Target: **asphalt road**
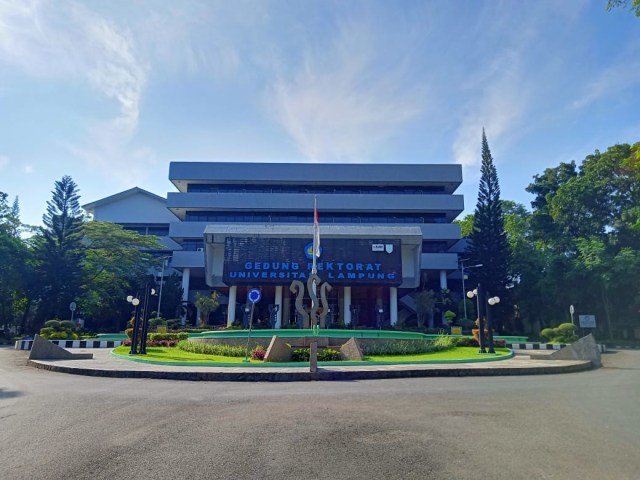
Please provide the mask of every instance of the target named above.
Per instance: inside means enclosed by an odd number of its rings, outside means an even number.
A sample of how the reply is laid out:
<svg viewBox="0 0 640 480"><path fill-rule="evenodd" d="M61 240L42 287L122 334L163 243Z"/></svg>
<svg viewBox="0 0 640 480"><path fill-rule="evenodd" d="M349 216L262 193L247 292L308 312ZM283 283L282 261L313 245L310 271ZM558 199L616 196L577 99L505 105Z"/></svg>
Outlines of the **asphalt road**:
<svg viewBox="0 0 640 480"><path fill-rule="evenodd" d="M279 383L237 383L95 378L54 373L25 366L26 353L0 347L0 479L26 479L458 479L640 479L640 351L622 351L604 355L604 369L574 374L512 377L398 379L343 382Z"/></svg>

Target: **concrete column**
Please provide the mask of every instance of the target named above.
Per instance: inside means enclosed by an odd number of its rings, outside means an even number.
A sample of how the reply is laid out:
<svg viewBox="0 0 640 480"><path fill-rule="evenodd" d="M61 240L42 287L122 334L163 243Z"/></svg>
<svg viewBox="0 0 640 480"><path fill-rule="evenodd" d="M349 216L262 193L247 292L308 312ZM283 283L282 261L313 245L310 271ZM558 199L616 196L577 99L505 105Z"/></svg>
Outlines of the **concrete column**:
<svg viewBox="0 0 640 480"><path fill-rule="evenodd" d="M284 309L281 314L282 316L282 324L285 325L289 325L290 321L290 312L289 308L290 304L290 291L288 287L284 289L284 294L283 307Z"/></svg>
<svg viewBox="0 0 640 480"><path fill-rule="evenodd" d="M441 290L447 289L447 274L446 270L440 270L440 286ZM442 310L440 320L441 325L446 325L445 316L444 318L444 313Z"/></svg>
<svg viewBox="0 0 640 480"><path fill-rule="evenodd" d="M237 285L232 285L229 289L228 301L227 324L228 327L231 326L235 319L236 304L237 292Z"/></svg>
<svg viewBox="0 0 640 480"><path fill-rule="evenodd" d="M390 287L390 322L392 326L396 326L398 319L398 315L397 292L397 287Z"/></svg>
<svg viewBox="0 0 640 480"><path fill-rule="evenodd" d="M182 274L182 287L183 291L182 300L186 302L189 298L189 290L190 272L190 268L184 268ZM186 324L186 320L187 314L185 313L181 318L181 325L184 327ZM196 325L197 323L199 317L196 317Z"/></svg>
<svg viewBox="0 0 640 480"><path fill-rule="evenodd" d="M447 274L446 270L440 270L440 288L443 289L447 289Z"/></svg>
<svg viewBox="0 0 640 480"><path fill-rule="evenodd" d="M188 301L189 295L189 290L190 272L190 268L185 268L183 269L182 278L182 283L183 295L182 300L184 301Z"/></svg>
<svg viewBox="0 0 640 480"><path fill-rule="evenodd" d="M351 287L347 285L344 289L344 305L343 309L344 321L345 326L350 325L352 320L351 317L351 312L350 308L351 304Z"/></svg>
<svg viewBox="0 0 640 480"><path fill-rule="evenodd" d="M282 305L283 293L283 287L279 285L275 289L275 305L279 306L278 312L277 312L275 328L279 329L282 325L282 313L283 309Z"/></svg>

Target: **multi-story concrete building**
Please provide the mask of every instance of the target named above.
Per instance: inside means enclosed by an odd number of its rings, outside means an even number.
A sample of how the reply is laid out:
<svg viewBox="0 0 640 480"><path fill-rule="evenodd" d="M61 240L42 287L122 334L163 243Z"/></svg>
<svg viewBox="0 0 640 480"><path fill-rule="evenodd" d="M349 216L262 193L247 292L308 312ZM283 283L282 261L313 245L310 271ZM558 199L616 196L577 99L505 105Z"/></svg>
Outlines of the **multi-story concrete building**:
<svg viewBox="0 0 640 480"><path fill-rule="evenodd" d="M234 163L209 162L171 162L169 179L179 191L169 193L167 200L137 187L83 206L95 219L114 222L144 234L157 234L166 248L160 255L172 252L171 271L182 271L184 299L193 301L197 292L219 291L222 307L216 314L219 322L228 324L243 319L249 288L258 288L263 292L257 315L261 318L270 317L278 327L297 322L295 303L299 295L303 306L310 305L309 296L312 285L306 285L312 265L311 245L314 232L314 200L319 213L321 253L317 261L319 297L321 289L326 299L327 323L372 326L402 321L416 314L414 294L417 289L426 287L436 290L447 288L449 277L458 277L458 257L453 248L460 238L460 227L452 222L463 210L463 196L454 194L462 181L461 167L456 165ZM306 292L290 288L297 280Z"/></svg>
<svg viewBox="0 0 640 480"><path fill-rule="evenodd" d="M322 253L317 265L320 279L333 287L328 294L329 320L339 323L375 326L380 319L391 324L415 314L414 291L422 285L435 289L447 288L449 275L458 271L458 257L449 250L460 238L460 227L452 222L463 210L463 196L454 194L462 181L461 166L454 165L231 163L173 162L170 166L169 179L179 191L168 194L167 207L178 219L170 223L169 236L182 247L173 254L172 266L182 271L184 292L216 288L223 296L227 324L240 318L249 288L258 286L263 294L260 315L268 315L267 305L277 305L275 323L279 326L295 322L295 300L290 288L294 280L307 281L311 267L309 246L312 241L314 198L319 212Z"/></svg>

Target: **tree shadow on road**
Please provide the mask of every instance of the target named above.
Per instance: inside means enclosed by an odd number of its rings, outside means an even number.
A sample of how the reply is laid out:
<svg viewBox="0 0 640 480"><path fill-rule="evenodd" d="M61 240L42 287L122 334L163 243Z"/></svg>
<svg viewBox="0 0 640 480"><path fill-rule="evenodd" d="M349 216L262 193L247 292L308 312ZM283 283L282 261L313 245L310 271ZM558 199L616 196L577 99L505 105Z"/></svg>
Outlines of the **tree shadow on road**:
<svg viewBox="0 0 640 480"><path fill-rule="evenodd" d="M1 388L0 389L0 400L5 399L14 398L22 396L23 394L22 392L13 390L8 390Z"/></svg>

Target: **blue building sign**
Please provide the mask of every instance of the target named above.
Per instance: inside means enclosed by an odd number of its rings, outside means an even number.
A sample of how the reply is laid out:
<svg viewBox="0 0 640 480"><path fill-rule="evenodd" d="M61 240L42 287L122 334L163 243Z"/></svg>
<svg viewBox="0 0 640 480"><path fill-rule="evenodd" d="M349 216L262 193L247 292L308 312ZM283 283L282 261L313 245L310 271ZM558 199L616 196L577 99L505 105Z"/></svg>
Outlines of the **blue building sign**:
<svg viewBox="0 0 640 480"><path fill-rule="evenodd" d="M227 237L225 241L223 280L227 285L250 284L287 284L294 280L306 281L312 269L312 261L307 253L310 239L296 238L273 238ZM380 285L397 286L402 283L401 243L399 239L321 239L321 254L317 261L317 271L321 279L335 285Z"/></svg>

